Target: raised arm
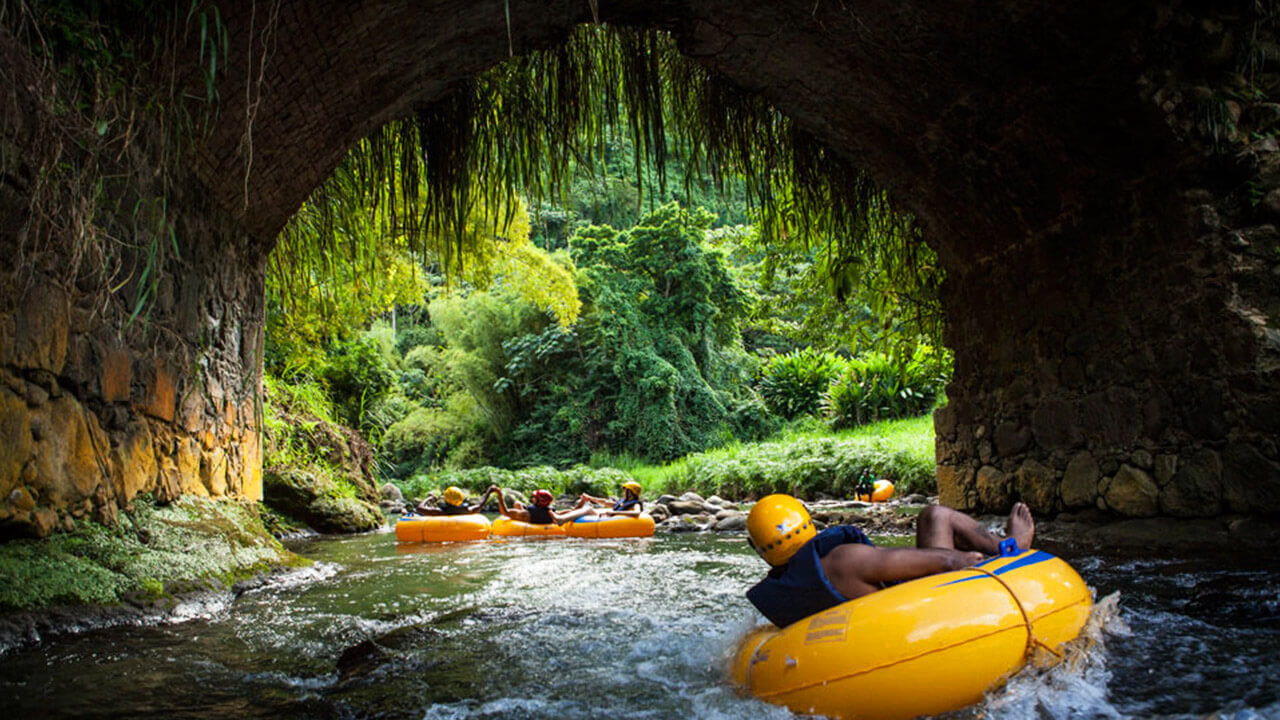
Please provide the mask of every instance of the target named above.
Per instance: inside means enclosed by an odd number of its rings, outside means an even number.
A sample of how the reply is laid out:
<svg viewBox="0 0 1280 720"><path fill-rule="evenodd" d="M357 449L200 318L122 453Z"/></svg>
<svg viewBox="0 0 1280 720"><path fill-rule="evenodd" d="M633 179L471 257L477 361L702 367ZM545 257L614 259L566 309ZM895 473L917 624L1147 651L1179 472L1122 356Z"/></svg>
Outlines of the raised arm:
<svg viewBox="0 0 1280 720"><path fill-rule="evenodd" d="M528 522L529 518L528 512L522 508L507 508L501 488L494 485L489 488L488 492L492 492L497 498L499 511L502 515L511 519Z"/></svg>
<svg viewBox="0 0 1280 720"><path fill-rule="evenodd" d="M478 513L482 511L490 495L494 493L495 487L491 486L481 497L477 503L468 507L468 511L471 513Z"/></svg>
<svg viewBox="0 0 1280 720"><path fill-rule="evenodd" d="M882 583L909 580L937 573L969 567L983 559L983 553L945 549L883 548L851 543L837 546L821 560L823 571L834 587L847 598L855 598L879 590Z"/></svg>

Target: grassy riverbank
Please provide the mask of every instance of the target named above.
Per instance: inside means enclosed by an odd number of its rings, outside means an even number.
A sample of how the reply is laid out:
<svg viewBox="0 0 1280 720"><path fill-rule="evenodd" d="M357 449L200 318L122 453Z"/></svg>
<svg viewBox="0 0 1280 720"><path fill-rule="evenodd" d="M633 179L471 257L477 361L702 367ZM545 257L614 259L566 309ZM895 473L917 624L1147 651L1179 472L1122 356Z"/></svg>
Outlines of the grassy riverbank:
<svg viewBox="0 0 1280 720"><path fill-rule="evenodd" d="M90 521L80 522L75 529L37 540L23 539L0 543L0 613L70 605L149 605L170 596L201 589L228 589L236 582L280 566L297 566L308 562L284 549L265 529L257 507L251 503L185 497L169 505L160 507L148 498L138 498L119 514L119 523L112 528Z"/></svg>
<svg viewBox="0 0 1280 720"><path fill-rule="evenodd" d="M420 497L437 488L454 485L480 492L491 483L525 492L541 487L560 493L616 493L619 483L635 478L651 497L664 492L681 493L690 490L734 499L783 491L813 500L820 494L846 497L863 471L894 481L900 496L914 492L935 494L933 418L928 416L877 423L834 433L820 427L787 432L775 440L755 443L738 442L661 465L641 463L627 457L597 455L591 459L593 467L580 466L563 471L545 467L510 470L486 468L417 476L400 484L406 495Z"/></svg>

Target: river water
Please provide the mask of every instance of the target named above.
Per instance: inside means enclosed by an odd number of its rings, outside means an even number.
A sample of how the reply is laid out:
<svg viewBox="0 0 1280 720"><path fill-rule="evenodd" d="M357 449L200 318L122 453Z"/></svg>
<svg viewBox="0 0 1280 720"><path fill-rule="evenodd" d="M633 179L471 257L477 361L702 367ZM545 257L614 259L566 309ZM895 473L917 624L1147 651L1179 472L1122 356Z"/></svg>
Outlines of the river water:
<svg viewBox="0 0 1280 720"><path fill-rule="evenodd" d="M0 703L9 717L256 718L424 718L429 719L576 718L790 718L788 711L736 695L725 681L725 661L736 640L758 620L742 593L765 569L739 535L683 534L633 540L589 541L569 539L494 541L439 545L400 545L386 532L354 537L310 539L292 547L318 564L236 597L210 598L182 609L180 621L67 635L0 657ZM1280 717L1280 563L1274 558L1235 558L1228 566L1201 560L1107 558L1048 546L1075 565L1102 601L1089 630L1091 639L1054 670L1022 673L978 707L952 714L957 718L1215 717L1235 720Z"/></svg>

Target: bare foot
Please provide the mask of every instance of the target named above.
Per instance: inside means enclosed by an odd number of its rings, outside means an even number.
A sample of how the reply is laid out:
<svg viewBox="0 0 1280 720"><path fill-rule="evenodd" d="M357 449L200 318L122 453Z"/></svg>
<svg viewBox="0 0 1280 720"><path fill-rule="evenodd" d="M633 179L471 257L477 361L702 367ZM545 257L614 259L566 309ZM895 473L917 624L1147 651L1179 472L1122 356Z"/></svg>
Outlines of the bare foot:
<svg viewBox="0 0 1280 720"><path fill-rule="evenodd" d="M1010 513L1007 526L1006 534L1016 539L1019 549L1024 550L1030 548L1034 535L1035 523L1029 508L1024 502L1016 502Z"/></svg>

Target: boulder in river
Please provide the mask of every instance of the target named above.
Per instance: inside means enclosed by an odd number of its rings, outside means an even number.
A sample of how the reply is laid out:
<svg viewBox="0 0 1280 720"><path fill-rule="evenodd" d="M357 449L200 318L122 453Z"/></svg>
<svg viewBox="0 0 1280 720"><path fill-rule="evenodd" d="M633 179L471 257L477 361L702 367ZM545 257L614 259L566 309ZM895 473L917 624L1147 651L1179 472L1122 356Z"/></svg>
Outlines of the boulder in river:
<svg viewBox="0 0 1280 720"><path fill-rule="evenodd" d="M347 496L328 478L319 473L304 469L290 468L273 468L264 473L264 498L267 505L288 516L299 519L315 530L326 533L349 533L373 530L381 526L384 520L380 509L365 500Z"/></svg>
<svg viewBox="0 0 1280 720"><path fill-rule="evenodd" d="M704 503L700 501L682 500L673 501L666 505L671 515L691 515L705 513L709 510Z"/></svg>
<svg viewBox="0 0 1280 720"><path fill-rule="evenodd" d="M741 531L746 529L746 515L740 512L735 514L725 516L717 521L713 529L718 532L735 531Z"/></svg>
<svg viewBox="0 0 1280 720"><path fill-rule="evenodd" d="M405 499L400 489L392 483L385 483L379 490L379 496L382 501L398 501L403 504Z"/></svg>

